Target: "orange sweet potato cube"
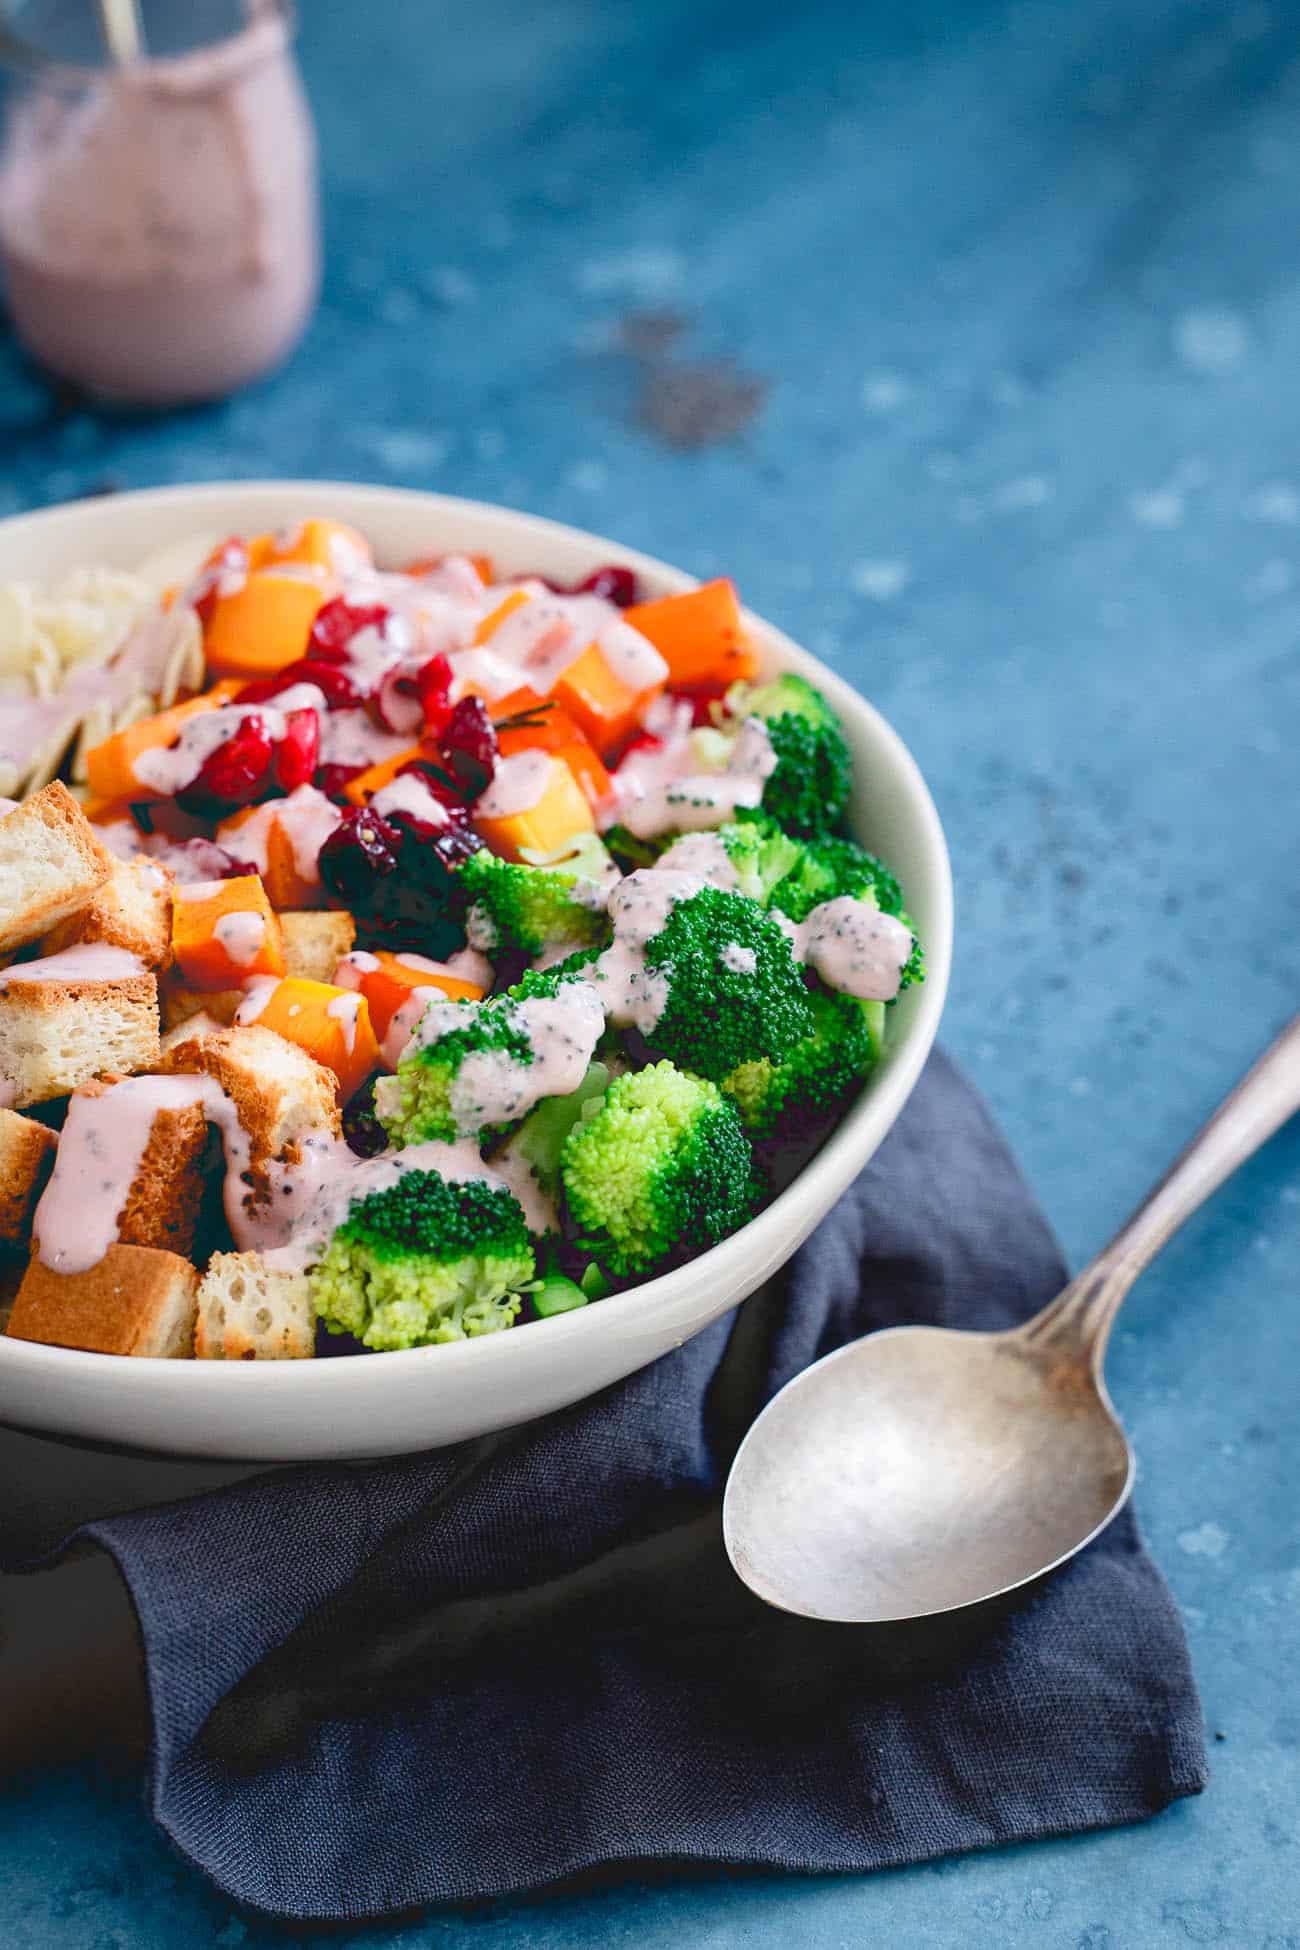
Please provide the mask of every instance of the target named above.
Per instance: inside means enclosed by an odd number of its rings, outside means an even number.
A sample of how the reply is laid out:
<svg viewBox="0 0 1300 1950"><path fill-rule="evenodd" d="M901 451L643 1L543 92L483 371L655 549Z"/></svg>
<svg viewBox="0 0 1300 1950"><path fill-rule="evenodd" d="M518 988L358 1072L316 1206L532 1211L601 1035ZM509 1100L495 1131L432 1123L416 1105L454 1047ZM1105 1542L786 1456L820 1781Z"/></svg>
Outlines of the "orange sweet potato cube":
<svg viewBox="0 0 1300 1950"><path fill-rule="evenodd" d="M561 672L554 685L554 694L602 757L614 750L640 726L646 706L663 686L658 684L642 691L633 691L611 667L598 645L593 642Z"/></svg>
<svg viewBox="0 0 1300 1950"><path fill-rule="evenodd" d="M123 728L86 752L87 785L93 801L142 801L160 796L135 778L135 761L145 752L174 743L186 719L230 702L241 687L238 682L228 680L217 683L208 691Z"/></svg>
<svg viewBox="0 0 1300 1950"><path fill-rule="evenodd" d="M272 562L300 563L321 568L333 574L342 574L374 562L370 544L360 532L344 523L328 518L314 517L269 538L268 559Z"/></svg>
<svg viewBox="0 0 1300 1950"><path fill-rule="evenodd" d="M258 874L176 887L172 923L173 956L185 984L191 989L206 992L236 989L252 977L283 975L285 964L281 927Z"/></svg>
<svg viewBox="0 0 1300 1950"><path fill-rule="evenodd" d="M251 572L236 593L216 598L205 629L204 647L209 668L219 674L250 679L268 675L305 656L313 621L330 592L330 579L324 572L311 573L309 565L269 565ZM308 568L308 573L293 573L294 568Z"/></svg>
<svg viewBox="0 0 1300 1950"><path fill-rule="evenodd" d="M413 991L428 988L436 989L450 1000L478 1000L484 992L481 986L457 976L442 964L416 954L379 950L372 954L345 958L338 971L367 1000L373 1029L379 1040L386 1036L394 1015L409 999Z"/></svg>
<svg viewBox="0 0 1300 1950"><path fill-rule="evenodd" d="M669 665L668 683L678 689L724 690L734 681L756 675L759 661L744 639L742 616L734 585L728 578L718 578L691 590L628 608L623 619L651 642Z"/></svg>
<svg viewBox="0 0 1300 1950"><path fill-rule="evenodd" d="M297 977L287 977L274 983L259 984L251 989L236 1014L236 1024L255 1023L293 1042L338 1077L340 1096L346 1101L382 1063L365 996L350 989Z"/></svg>
<svg viewBox="0 0 1300 1950"><path fill-rule="evenodd" d="M554 853L578 835L595 830L591 806L565 760L552 754L543 791L534 804L525 810L498 815L473 814L473 823L481 838L492 850L508 860L521 860L526 849Z"/></svg>
<svg viewBox="0 0 1300 1950"><path fill-rule="evenodd" d="M599 805L611 791L610 777L601 759L568 711L555 698L545 699L527 688L514 691L491 705L491 715L498 728L498 747L505 757L532 746L545 750L565 759L592 807ZM501 730L501 721L528 712L534 716L535 726Z"/></svg>

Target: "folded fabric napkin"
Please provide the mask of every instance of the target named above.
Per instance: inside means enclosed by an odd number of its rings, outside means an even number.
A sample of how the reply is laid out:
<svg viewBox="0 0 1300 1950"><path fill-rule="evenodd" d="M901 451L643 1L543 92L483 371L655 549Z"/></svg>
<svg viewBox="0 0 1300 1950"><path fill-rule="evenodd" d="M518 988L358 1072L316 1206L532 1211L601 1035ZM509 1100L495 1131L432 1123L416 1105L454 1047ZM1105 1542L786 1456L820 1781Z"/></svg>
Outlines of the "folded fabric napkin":
<svg viewBox="0 0 1300 1950"><path fill-rule="evenodd" d="M603 1865L672 1861L857 1871L1141 1818L1205 1783L1201 1719L1178 1616L1128 1511L1085 1554L1013 1608L925 1633L819 1625L767 1610L733 1578L720 1543L719 1496L731 1455L758 1408L796 1371L850 1337L903 1320L995 1328L1027 1315L1063 1282L1059 1251L978 1099L946 1059L936 1055L883 1151L771 1289L630 1381L551 1419L453 1450L382 1463L280 1471L180 1504L97 1522L85 1532L113 1553L131 1589L143 1632L153 1718L152 1813L179 1848L234 1898L281 1917L358 1920L401 1907L531 1889Z"/></svg>

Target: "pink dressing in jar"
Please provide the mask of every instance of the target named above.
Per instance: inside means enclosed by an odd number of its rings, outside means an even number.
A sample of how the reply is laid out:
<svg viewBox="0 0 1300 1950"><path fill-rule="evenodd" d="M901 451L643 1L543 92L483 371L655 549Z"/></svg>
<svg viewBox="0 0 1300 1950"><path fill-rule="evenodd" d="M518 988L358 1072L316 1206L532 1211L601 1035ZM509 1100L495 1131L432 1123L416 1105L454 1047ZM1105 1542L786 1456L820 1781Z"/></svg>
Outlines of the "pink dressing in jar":
<svg viewBox="0 0 1300 1950"><path fill-rule="evenodd" d="M14 90L0 156L0 250L7 301L16 331L33 355L52 371L99 396L138 404L167 405L218 397L281 361L297 341L315 304L320 275L315 143L311 120L290 49L288 24L280 7L260 1L229 39L174 56L95 70L52 67Z"/></svg>

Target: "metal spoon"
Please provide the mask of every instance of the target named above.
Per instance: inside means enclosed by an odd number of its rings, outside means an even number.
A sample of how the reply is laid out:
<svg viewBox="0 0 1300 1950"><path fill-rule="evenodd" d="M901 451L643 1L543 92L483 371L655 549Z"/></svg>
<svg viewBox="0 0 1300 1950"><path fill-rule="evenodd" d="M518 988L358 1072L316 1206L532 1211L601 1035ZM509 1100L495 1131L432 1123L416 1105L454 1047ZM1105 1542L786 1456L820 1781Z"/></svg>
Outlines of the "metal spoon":
<svg viewBox="0 0 1300 1950"><path fill-rule="evenodd" d="M758 1597L787 1612L846 1623L897 1621L947 1612L1007 1593L1065 1562L1109 1525L1131 1492L1135 1461L1105 1388L1102 1369L1110 1328L1130 1285L1172 1234L1230 1174L1300 1107L1300 1022L1298 1015L1251 1069L1112 1242L1044 1310L1018 1329L992 1334L920 1326L885 1329L836 1350L786 1384L754 1422L733 1461L723 1504L724 1537L733 1568Z"/></svg>

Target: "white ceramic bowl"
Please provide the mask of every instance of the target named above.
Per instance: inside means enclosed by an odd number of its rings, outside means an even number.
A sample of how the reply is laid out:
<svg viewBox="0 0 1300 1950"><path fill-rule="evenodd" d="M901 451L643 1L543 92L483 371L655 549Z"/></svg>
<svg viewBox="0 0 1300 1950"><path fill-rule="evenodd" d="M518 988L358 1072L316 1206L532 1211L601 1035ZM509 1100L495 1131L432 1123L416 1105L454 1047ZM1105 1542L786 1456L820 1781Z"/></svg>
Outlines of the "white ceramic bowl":
<svg viewBox="0 0 1300 1950"><path fill-rule="evenodd" d="M741 1301L786 1261L871 1157L905 1104L936 1033L948 980L952 925L951 872L939 819L917 765L894 731L854 690L777 630L751 614L746 620L766 671L797 670L822 688L843 718L855 762L852 829L897 870L927 947L928 979L892 1009L888 1052L868 1087L799 1179L745 1228L682 1268L597 1305L476 1341L378 1356L308 1362L233 1364L116 1358L0 1338L0 1422L16 1428L177 1456L253 1461L367 1457L416 1451L478 1435L570 1405L655 1360ZM654 594L689 587L693 578L608 540L505 509L417 492L342 483L215 484L135 493L55 508L0 523L0 578L56 576L84 563L132 567L157 550L198 534L267 529L317 512L335 515L365 531L382 563L453 550L489 554L505 573L529 570L568 581L611 559L631 564Z"/></svg>

